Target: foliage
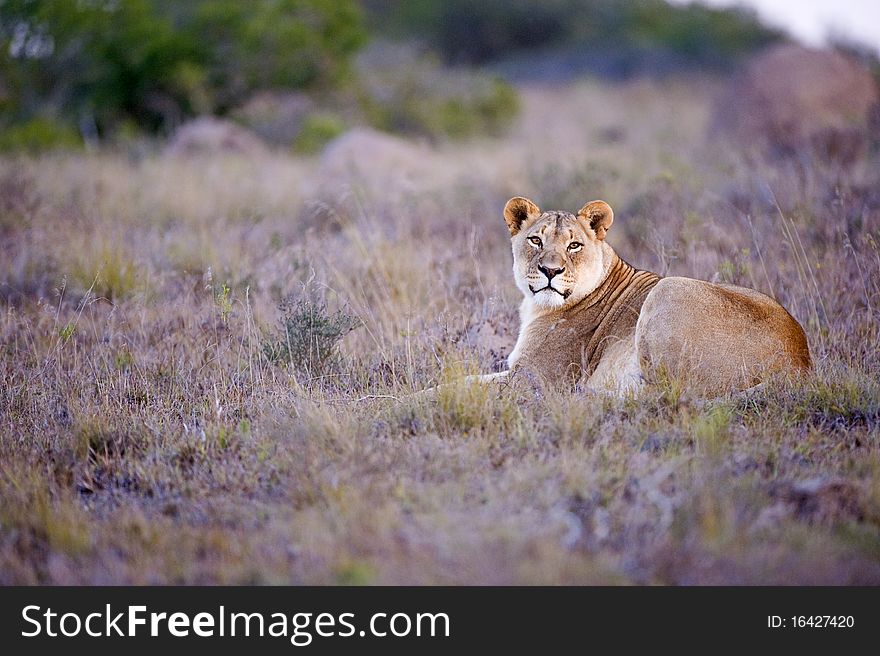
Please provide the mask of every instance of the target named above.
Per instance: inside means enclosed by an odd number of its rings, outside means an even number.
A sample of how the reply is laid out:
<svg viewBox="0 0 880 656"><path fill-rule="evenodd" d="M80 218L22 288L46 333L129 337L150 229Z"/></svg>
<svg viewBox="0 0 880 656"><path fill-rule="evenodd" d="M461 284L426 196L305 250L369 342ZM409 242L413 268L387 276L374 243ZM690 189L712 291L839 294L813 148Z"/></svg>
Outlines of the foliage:
<svg viewBox="0 0 880 656"><path fill-rule="evenodd" d="M288 300L281 304L280 330L264 342L263 350L269 361L287 363L313 377L322 375L334 361L338 342L347 334L362 324L358 319L338 309L335 313L329 313L324 302L300 299L295 301Z"/></svg>
<svg viewBox="0 0 880 656"><path fill-rule="evenodd" d="M350 81L330 93L263 93L233 113L236 119L268 141L301 154L316 154L330 141L352 126L368 126L382 131L426 138L434 141L502 134L517 116L520 106L518 93L512 85L493 75L477 70L444 66L437 56L410 45L377 40L357 56L352 68Z"/></svg>
<svg viewBox="0 0 880 656"><path fill-rule="evenodd" d="M195 2L191 38L204 40L206 66L209 82L219 109L224 110L239 103L255 90L304 88L334 85L346 76L348 58L362 46L366 38L357 4L351 0L340 2L332 0L263 0L257 3L243 3L236 0Z"/></svg>
<svg viewBox="0 0 880 656"><path fill-rule="evenodd" d="M78 124L84 134L107 133L126 118L151 131L169 131L189 115L207 112L221 113L257 89L332 86L344 76L348 58L365 40L360 13L354 0L265 0L243 3L228 0L181 3L164 0L138 0L59 2L52 0L8 0L0 5L0 48L9 55L0 60L0 69L6 88L2 90L2 120L6 125L40 115L63 116Z"/></svg>
<svg viewBox="0 0 880 656"><path fill-rule="evenodd" d="M41 117L36 117L12 126L0 132L0 151L23 151L36 152L59 148L78 148L82 142L78 133L62 123Z"/></svg>
<svg viewBox="0 0 880 656"><path fill-rule="evenodd" d="M188 41L148 0L126 0L116 3L94 2L53 2L49 0L13 0L2 5L2 31L0 46L11 55L2 64L9 87L9 100L4 112L5 120L25 118L37 113L64 115L80 121L87 129L95 124L103 128L125 117L130 117L146 127L157 129L163 122L176 122L193 109L185 80L193 75L199 56L196 44Z"/></svg>
<svg viewBox="0 0 880 656"><path fill-rule="evenodd" d="M726 66L740 56L781 38L781 33L761 24L753 13L741 8L717 9L698 4L673 5L663 0L636 0L626 3L615 0L426 0L416 3L399 0L370 0L366 4L371 22L404 36L414 36L424 39L450 62L476 64L494 61L519 52L557 47L573 46L594 52L613 51L616 56L629 51L667 51L699 65Z"/></svg>
<svg viewBox="0 0 880 656"><path fill-rule="evenodd" d="M446 69L436 57L404 46L385 45L367 50L358 63L358 80L367 123L384 130L439 139L444 137L463 138L478 135L497 135L503 133L518 113L519 101L516 90L508 83L492 75L464 69Z"/></svg>
<svg viewBox="0 0 880 656"><path fill-rule="evenodd" d="M345 122L336 115L325 112L309 114L303 122L302 126L294 144L295 151L305 154L313 154L319 151L328 142L343 133L346 127Z"/></svg>

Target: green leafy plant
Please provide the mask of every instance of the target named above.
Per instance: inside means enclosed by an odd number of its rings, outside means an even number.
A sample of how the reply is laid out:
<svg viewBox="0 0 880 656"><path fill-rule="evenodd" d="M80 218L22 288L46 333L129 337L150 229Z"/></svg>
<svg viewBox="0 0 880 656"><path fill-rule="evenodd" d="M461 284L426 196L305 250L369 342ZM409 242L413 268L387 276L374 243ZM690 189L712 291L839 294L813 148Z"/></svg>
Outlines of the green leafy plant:
<svg viewBox="0 0 880 656"><path fill-rule="evenodd" d="M214 293L214 298L215 304L220 313L221 319L224 323L228 323L229 317L232 311L231 288L227 283L223 283Z"/></svg>
<svg viewBox="0 0 880 656"><path fill-rule="evenodd" d="M328 142L341 134L345 129L345 124L338 116L328 113L318 113L307 116L293 146L295 151L304 154L313 154L319 151Z"/></svg>
<svg viewBox="0 0 880 656"><path fill-rule="evenodd" d="M233 0L199 0L183 3L160 0L117 0L113 2L58 2L54 0L9 0L0 4L0 49L9 56L0 57L0 75L5 90L0 102L0 128L24 123L44 114L67 116L91 137L110 135L128 123L148 132L168 133L187 117L201 113L225 113L256 91L283 88L331 88L345 80L349 59L367 39L359 6L354 0L258 0L244 3Z"/></svg>
<svg viewBox="0 0 880 656"><path fill-rule="evenodd" d="M39 117L35 117L22 123L14 125L0 132L0 151L17 151L38 152L57 148L74 149L82 147L82 141L78 133L62 123Z"/></svg>
<svg viewBox="0 0 880 656"><path fill-rule="evenodd" d="M375 29L425 40L449 62L457 64L481 64L501 60L513 54L574 46L580 53L606 54L611 50L624 60L652 54L673 53L685 63L723 67L728 66L739 57L782 38L780 31L763 25L752 11L741 8L713 8L698 3L676 4L660 0L508 0L424 0L420 2L390 0L368 4L368 19Z"/></svg>
<svg viewBox="0 0 880 656"><path fill-rule="evenodd" d="M518 93L509 83L491 75L473 70L445 68L435 56L418 52L408 46L392 46L385 44L367 50L358 62L358 83L362 108L367 122L382 130L439 139L444 138L460 139L478 135L500 135L507 129L518 114L520 106Z"/></svg>
<svg viewBox="0 0 880 656"><path fill-rule="evenodd" d="M277 363L285 363L312 376L319 376L326 372L334 362L338 343L347 334L361 325L360 320L341 310L332 313L328 311L325 302L300 299L295 301L286 301L280 305L281 316L279 330L272 334L263 344L263 352L270 361Z"/></svg>

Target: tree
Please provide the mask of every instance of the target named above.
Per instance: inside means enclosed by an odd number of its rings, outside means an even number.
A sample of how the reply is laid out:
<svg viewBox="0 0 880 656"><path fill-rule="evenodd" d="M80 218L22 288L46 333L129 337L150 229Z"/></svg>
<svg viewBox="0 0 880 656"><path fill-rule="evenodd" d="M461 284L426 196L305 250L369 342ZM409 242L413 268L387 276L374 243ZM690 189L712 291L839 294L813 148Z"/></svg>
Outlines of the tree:
<svg viewBox="0 0 880 656"><path fill-rule="evenodd" d="M127 122L152 132L172 130L184 117L200 113L223 113L259 89L331 86L343 79L350 57L366 40L360 12L355 0L254 0L246 3L233 0L196 0L184 3L167 0L0 0L0 127L42 116L95 127L104 134Z"/></svg>

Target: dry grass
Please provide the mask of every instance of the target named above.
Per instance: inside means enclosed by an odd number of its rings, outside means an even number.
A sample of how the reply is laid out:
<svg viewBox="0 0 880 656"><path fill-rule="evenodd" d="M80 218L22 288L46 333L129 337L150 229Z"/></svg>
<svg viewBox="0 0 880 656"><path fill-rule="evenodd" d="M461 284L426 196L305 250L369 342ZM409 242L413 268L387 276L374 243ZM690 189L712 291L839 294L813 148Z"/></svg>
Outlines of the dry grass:
<svg viewBox="0 0 880 656"><path fill-rule="evenodd" d="M876 154L845 169L806 159L768 164L703 139L712 83L692 81L527 90L517 137L439 148L410 170L373 171L371 179L320 179L314 161L277 156L131 159L111 154L8 159L0 163L0 379L0 583L880 583L880 162ZM549 390L539 397L522 382L500 390L454 386L434 401L396 401L404 394L468 372L497 370L513 339L518 301L500 207L515 192L569 211L601 196L617 209L609 240L632 264L662 272L737 282L774 294L806 326L817 367L816 376L795 386L778 382L752 397L700 401L671 382L619 401ZM360 320L317 371L300 357L270 357L267 340L278 343L286 307L314 308L317 323L338 320L337 310ZM289 348L308 356L312 335Z"/></svg>

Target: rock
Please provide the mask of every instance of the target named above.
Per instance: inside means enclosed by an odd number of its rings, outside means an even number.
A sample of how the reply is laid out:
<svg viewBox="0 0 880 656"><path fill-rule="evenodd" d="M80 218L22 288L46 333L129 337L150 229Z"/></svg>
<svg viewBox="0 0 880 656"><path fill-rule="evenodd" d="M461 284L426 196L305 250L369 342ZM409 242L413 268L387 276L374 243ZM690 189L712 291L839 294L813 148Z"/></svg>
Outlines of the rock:
<svg viewBox="0 0 880 656"><path fill-rule="evenodd" d="M209 153L229 152L252 155L262 154L268 151L266 144L258 137L248 130L230 121L209 117L200 117L182 125L174 135L167 148L168 153L176 156Z"/></svg>
<svg viewBox="0 0 880 656"><path fill-rule="evenodd" d="M782 45L760 54L749 63L743 73L736 77L719 100L712 119L712 132L725 134L746 145L754 144L775 155L790 155L804 148L814 148L818 155L849 163L862 154L872 138L877 137L880 100L877 84L869 71L856 60L837 51L808 49L797 45Z"/></svg>
<svg viewBox="0 0 880 656"><path fill-rule="evenodd" d="M327 144L321 154L317 175L321 181L347 181L382 186L392 181L403 179L410 179L414 176L427 173L429 166L426 160L431 153L428 148L401 138L366 128L354 128L341 135Z"/></svg>

